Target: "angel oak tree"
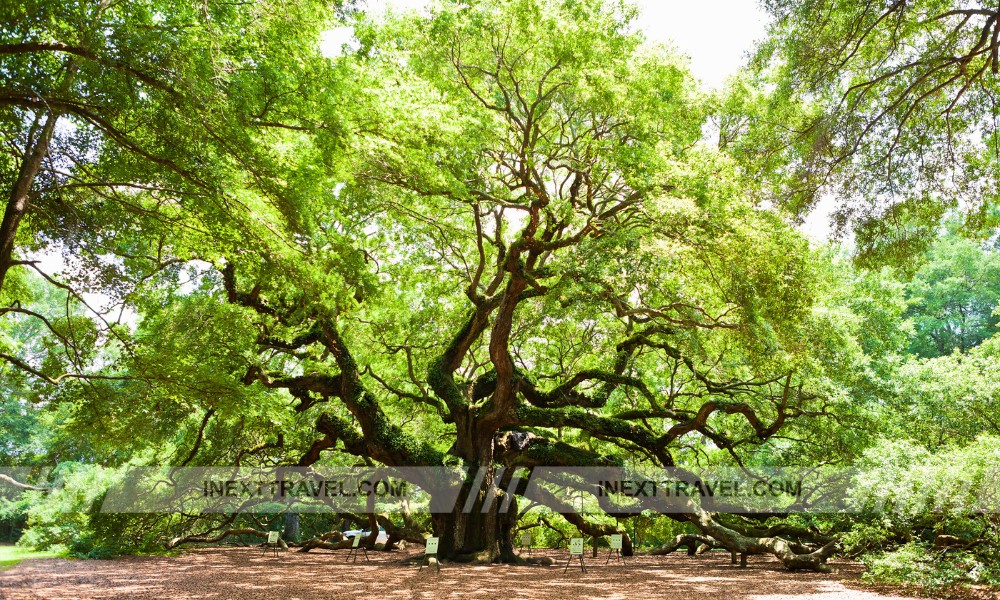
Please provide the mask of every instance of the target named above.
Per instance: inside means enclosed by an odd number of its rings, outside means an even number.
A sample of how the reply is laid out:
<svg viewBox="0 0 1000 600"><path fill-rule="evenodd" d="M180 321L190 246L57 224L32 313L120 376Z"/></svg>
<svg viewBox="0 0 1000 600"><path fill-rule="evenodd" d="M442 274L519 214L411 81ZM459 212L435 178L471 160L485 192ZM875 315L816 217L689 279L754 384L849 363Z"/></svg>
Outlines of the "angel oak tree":
<svg viewBox="0 0 1000 600"><path fill-rule="evenodd" d="M215 260L228 303L243 307L258 329L257 352L243 378L244 384L290 393L296 413L310 417L320 435L297 462L310 465L336 450L390 466L455 464L486 471L481 489L466 485L459 503L473 493L474 510L432 516L442 556L514 561L512 534L518 515L516 498L502 514L499 501L481 510L493 482L504 489L516 467L615 465L627 454L653 465L672 466L711 446L737 457L808 417L827 414L823 368L811 353L819 333L809 327L817 277L808 245L775 211L754 206L733 162L701 143L706 108L681 60L664 49L648 47L629 27L634 12L611 2L518 1L438 5L430 17L406 15L356 23L359 50L336 61L356 90L342 179L300 213L296 252L278 257L223 247ZM737 553L774 553L789 567L822 569L833 547L795 552L782 539L745 536L694 505L683 518ZM587 534L602 535L616 530L564 508L563 515Z"/></svg>

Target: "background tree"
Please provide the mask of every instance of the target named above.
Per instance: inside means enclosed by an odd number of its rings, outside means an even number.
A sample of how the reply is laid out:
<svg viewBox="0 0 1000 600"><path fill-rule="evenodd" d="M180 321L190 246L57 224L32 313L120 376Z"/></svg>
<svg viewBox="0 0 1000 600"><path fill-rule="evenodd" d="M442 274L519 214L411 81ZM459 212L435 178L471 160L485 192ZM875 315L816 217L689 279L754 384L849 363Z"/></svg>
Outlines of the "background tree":
<svg viewBox="0 0 1000 600"><path fill-rule="evenodd" d="M907 294L910 307L907 315L913 320L915 335L911 342L911 352L926 357L947 355L954 351L967 352L998 332L998 316L994 313L1000 303L1000 260L995 253L970 240L953 235L941 238L932 245L926 256L926 261L907 284Z"/></svg>
<svg viewBox="0 0 1000 600"><path fill-rule="evenodd" d="M997 8L981 2L815 0L770 0L764 4L775 20L754 60L754 70L732 89L734 104L755 109L726 119L723 138L733 147L742 147L748 161L774 185L774 197L804 215L826 193L837 194L835 221L841 233L854 228L863 257L871 244L898 258L924 251L940 218L950 209L961 207L969 230L987 234L996 225L997 139Z"/></svg>

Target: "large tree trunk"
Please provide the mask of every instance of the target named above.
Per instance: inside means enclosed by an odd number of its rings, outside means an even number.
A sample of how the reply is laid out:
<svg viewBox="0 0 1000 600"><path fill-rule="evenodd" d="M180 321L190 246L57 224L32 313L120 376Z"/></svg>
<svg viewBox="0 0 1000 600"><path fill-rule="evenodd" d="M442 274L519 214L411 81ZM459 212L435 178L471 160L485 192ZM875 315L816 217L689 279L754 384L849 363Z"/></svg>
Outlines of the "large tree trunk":
<svg viewBox="0 0 1000 600"><path fill-rule="evenodd" d="M462 561L493 562L499 557L496 529L490 529L490 522L495 523L497 519L490 519L488 514L480 512L481 504L477 504L472 512L465 513L461 503L450 513L433 515L434 534L442 539L439 548L439 557L450 558Z"/></svg>
<svg viewBox="0 0 1000 600"><path fill-rule="evenodd" d="M494 431L475 431L475 426L466 428L459 425L459 432L472 430L470 435L456 445L470 467L456 506L450 513L438 514L433 517L434 534L442 539L438 554L443 558L451 558L457 560L483 562L517 562L512 533L517 521L517 505L513 497L508 498L504 491L509 483L509 477L503 479L502 472L494 462Z"/></svg>
<svg viewBox="0 0 1000 600"><path fill-rule="evenodd" d="M290 542L300 542L300 521L298 513L286 513L284 516L284 523L283 527L285 539Z"/></svg>

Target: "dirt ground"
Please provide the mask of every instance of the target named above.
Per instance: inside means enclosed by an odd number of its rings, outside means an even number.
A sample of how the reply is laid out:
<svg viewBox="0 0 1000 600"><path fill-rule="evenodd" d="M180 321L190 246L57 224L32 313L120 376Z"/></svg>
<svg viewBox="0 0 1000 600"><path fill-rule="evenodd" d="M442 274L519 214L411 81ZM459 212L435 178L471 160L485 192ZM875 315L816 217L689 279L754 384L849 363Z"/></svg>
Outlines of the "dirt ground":
<svg viewBox="0 0 1000 600"><path fill-rule="evenodd" d="M28 560L0 573L0 597L4 600L119 599L266 599L309 600L335 598L520 599L543 600L554 599L713 598L760 600L868 600L902 598L849 588L861 572L856 564L840 563L837 575L787 572L776 561L753 556L746 570L730 565L728 552L696 557L676 554L664 557L632 556L626 565L604 565L605 556L588 560L588 574L582 574L577 564L564 574L566 551L534 552L558 560L555 566L462 565L445 563L439 574L426 568L418 574L418 563L403 560L415 554L371 552L371 562L346 563L347 551L281 552L277 558L249 548L196 549L177 557L133 557L102 561L51 559Z"/></svg>

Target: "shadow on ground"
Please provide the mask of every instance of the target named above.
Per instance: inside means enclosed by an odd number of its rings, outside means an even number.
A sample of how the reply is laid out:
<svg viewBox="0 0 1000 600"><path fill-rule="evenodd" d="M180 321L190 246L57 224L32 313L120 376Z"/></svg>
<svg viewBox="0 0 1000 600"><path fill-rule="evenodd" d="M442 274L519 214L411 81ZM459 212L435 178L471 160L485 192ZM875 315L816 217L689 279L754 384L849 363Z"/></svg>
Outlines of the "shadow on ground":
<svg viewBox="0 0 1000 600"><path fill-rule="evenodd" d="M581 599L683 598L700 597L757 600L831 600L895 598L847 588L842 581L856 581L860 570L855 564L839 564L840 573L832 575L790 572L772 560L752 556L750 566L743 570L729 564L729 553L700 556L633 557L626 566L604 565L604 556L588 562L589 574L581 573L578 564L564 574L565 551L543 553L557 560L557 566L460 565L444 563L440 575L425 568L419 574L417 564L402 562L413 555L402 552L371 553L372 562L346 563L347 551L282 552L277 559L250 548L195 549L178 557L133 557L104 561L49 559L27 561L0 574L0 598L7 600L123 599L166 598L177 599L230 599L407 598L448 599L491 598L544 600Z"/></svg>

